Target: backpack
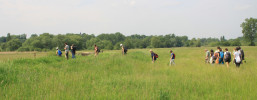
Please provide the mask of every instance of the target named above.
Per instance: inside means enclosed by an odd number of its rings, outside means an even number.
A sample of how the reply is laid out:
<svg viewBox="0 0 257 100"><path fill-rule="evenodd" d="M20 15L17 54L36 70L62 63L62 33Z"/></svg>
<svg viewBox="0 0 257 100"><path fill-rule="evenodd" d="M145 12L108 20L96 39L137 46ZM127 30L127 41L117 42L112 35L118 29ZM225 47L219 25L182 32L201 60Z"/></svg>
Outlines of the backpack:
<svg viewBox="0 0 257 100"><path fill-rule="evenodd" d="M100 51L100 49L98 47L97 50L98 54Z"/></svg>
<svg viewBox="0 0 257 100"><path fill-rule="evenodd" d="M242 49L240 50L241 54L242 60L244 60L244 51Z"/></svg>
<svg viewBox="0 0 257 100"><path fill-rule="evenodd" d="M220 53L220 58L223 59L224 57L224 52L222 50Z"/></svg>
<svg viewBox="0 0 257 100"><path fill-rule="evenodd" d="M231 53L230 52L226 52L225 59L227 60L231 60Z"/></svg>
<svg viewBox="0 0 257 100"><path fill-rule="evenodd" d="M58 51L58 55L61 55L62 53L59 49Z"/></svg>
<svg viewBox="0 0 257 100"><path fill-rule="evenodd" d="M175 53L173 53L173 56L175 60Z"/></svg>
<svg viewBox="0 0 257 100"><path fill-rule="evenodd" d="M124 47L124 52L126 53L128 51L127 48Z"/></svg>
<svg viewBox="0 0 257 100"><path fill-rule="evenodd" d="M215 52L213 58L213 60L216 60L218 57L218 52Z"/></svg>
<svg viewBox="0 0 257 100"><path fill-rule="evenodd" d="M154 57L157 58L158 58L158 54L154 53Z"/></svg>

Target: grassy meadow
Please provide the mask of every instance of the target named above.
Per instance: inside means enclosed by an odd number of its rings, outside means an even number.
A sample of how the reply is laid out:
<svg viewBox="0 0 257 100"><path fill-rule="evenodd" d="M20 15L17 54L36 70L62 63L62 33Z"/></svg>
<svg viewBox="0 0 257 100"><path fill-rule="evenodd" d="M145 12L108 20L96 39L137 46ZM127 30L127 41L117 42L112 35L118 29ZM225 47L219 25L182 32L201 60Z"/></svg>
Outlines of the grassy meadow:
<svg viewBox="0 0 257 100"><path fill-rule="evenodd" d="M122 99L129 100L158 100L181 99L187 100L192 99L196 100L201 99L205 100L208 99L250 100L257 99L257 47L242 47L244 50L247 63L244 63L240 68L236 68L234 64L231 63L229 69L224 65L212 65L204 63L205 47L197 48L186 48L172 48L176 55L175 66L168 66L170 57L169 48L154 49L152 50L160 56L154 64L152 64L149 49L138 49L128 50L128 54L126 56L122 56L120 50L105 51L95 58L94 55L84 56L78 55L76 59L65 60L64 56L60 57L54 56L54 52L41 57L37 57L36 59L28 57L9 60L5 60L8 55L0 55L0 100L10 99L35 100L39 99L48 100L53 100L57 99L66 100L79 100L83 99L88 100L118 100ZM231 52L233 47L228 47ZM211 49L211 47L207 47L207 49ZM212 49L217 49L213 47Z"/></svg>

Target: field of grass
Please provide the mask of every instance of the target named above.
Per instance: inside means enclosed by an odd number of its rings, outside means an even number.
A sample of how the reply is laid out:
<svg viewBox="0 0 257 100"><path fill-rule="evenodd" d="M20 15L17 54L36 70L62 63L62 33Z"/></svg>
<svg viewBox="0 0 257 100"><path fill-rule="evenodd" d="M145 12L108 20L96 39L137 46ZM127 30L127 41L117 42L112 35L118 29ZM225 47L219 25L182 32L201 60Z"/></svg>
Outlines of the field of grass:
<svg viewBox="0 0 257 100"><path fill-rule="evenodd" d="M156 63L151 63L151 59L149 49L141 49L129 50L127 56L122 56L120 51L106 51L95 58L93 55L87 56L79 56L75 59L71 59L67 60L63 57L50 56L55 54L50 52L48 56L32 59L18 59L0 63L0 100L9 99L21 99L28 100L42 99L46 100L65 99L72 99L79 100L84 99L89 100L93 99L108 100L115 100L119 99L132 100L158 100L181 99L187 100L190 99L212 99L249 100L257 99L257 47L243 47L246 57L247 63L244 63L240 68L236 68L234 64L230 64L229 70L225 65L210 65L204 63L204 48L172 48L176 55L175 66L168 66L170 54L168 48L160 49L153 49L159 56ZM209 46L207 49L211 49Z"/></svg>
<svg viewBox="0 0 257 100"><path fill-rule="evenodd" d="M0 52L0 62L4 62L16 59L28 58L33 59L46 56L49 54L46 52Z"/></svg>

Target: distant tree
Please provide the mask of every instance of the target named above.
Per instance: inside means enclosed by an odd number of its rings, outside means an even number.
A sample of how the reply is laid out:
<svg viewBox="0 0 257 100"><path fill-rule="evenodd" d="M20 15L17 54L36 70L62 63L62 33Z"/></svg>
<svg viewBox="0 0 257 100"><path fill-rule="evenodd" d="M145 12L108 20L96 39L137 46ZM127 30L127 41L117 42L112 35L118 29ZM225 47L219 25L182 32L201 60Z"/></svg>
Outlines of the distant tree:
<svg viewBox="0 0 257 100"><path fill-rule="evenodd" d="M38 35L36 34L32 34L30 38L38 37Z"/></svg>
<svg viewBox="0 0 257 100"><path fill-rule="evenodd" d="M256 32L257 28L257 19L253 18L248 19L248 18L244 20L246 21L241 24L243 36L246 41L251 43L249 43L249 46L255 46L255 45L254 41L257 35L256 36L257 32L256 34L257 30Z"/></svg>
<svg viewBox="0 0 257 100"><path fill-rule="evenodd" d="M6 37L2 36L1 38L0 36L0 43L6 42Z"/></svg>
<svg viewBox="0 0 257 100"><path fill-rule="evenodd" d="M22 44L19 39L13 39L7 42L7 49L8 47L10 51L14 51L21 47L22 45Z"/></svg>
<svg viewBox="0 0 257 100"><path fill-rule="evenodd" d="M197 39L195 47L196 46L197 47L201 47L201 40L199 39Z"/></svg>
<svg viewBox="0 0 257 100"><path fill-rule="evenodd" d="M222 42L226 41L225 36L221 36L220 39L221 43Z"/></svg>
<svg viewBox="0 0 257 100"><path fill-rule="evenodd" d="M6 42L7 40L7 42L11 40L11 36L9 32L7 35Z"/></svg>
<svg viewBox="0 0 257 100"><path fill-rule="evenodd" d="M134 47L133 43L131 39L127 38L124 42L124 46L128 49L130 49L134 48Z"/></svg>
<svg viewBox="0 0 257 100"><path fill-rule="evenodd" d="M234 39L236 40L232 40L231 44L230 42L231 46L241 46L241 43L239 39Z"/></svg>
<svg viewBox="0 0 257 100"><path fill-rule="evenodd" d="M155 48L160 48L161 46L161 42L159 38L155 36L151 38L151 46Z"/></svg>

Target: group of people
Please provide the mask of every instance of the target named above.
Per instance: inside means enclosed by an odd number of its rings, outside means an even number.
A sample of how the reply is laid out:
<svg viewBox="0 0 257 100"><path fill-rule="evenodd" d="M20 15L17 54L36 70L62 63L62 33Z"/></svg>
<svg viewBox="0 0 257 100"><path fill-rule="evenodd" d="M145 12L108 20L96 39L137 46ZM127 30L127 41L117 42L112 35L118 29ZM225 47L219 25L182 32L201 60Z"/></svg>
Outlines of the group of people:
<svg viewBox="0 0 257 100"><path fill-rule="evenodd" d="M175 58L175 54L171 49L170 52L170 60L169 65L172 66L170 65L175 65L175 60L174 62ZM153 63L157 60L158 56L158 54L154 53L151 49L150 51L152 60L152 64Z"/></svg>
<svg viewBox="0 0 257 100"><path fill-rule="evenodd" d="M228 47L227 49L226 47L224 52L223 49L219 47L216 48L218 49L214 52L215 51L211 49L209 52L206 48L205 51L206 55L205 56L205 63L216 64L222 64L226 63L226 64L229 69L229 63L230 63L232 59L231 52L229 52ZM240 67L240 64L244 63L242 62L245 61L244 56L244 51L240 48L242 47L236 47L235 49L234 47L233 56L233 63L237 66L235 67Z"/></svg>
<svg viewBox="0 0 257 100"><path fill-rule="evenodd" d="M68 47L70 46L66 43L65 44L65 48L64 46L65 53L65 57L68 61L69 57L69 49L70 49L71 49L72 57L74 60L76 52L76 47L73 43L71 47L71 48ZM56 55L60 57L62 56L62 52L61 51L57 46L56 51Z"/></svg>
<svg viewBox="0 0 257 100"><path fill-rule="evenodd" d="M69 48L70 50L71 48L72 58L75 58L76 51L76 47L73 43L71 47L70 49L69 47L69 46L66 42L65 44L65 48L64 46L65 53L65 57L68 61L69 57ZM122 44L120 44L120 46L122 50L122 55L126 55L128 50L126 49L128 48L124 48L126 47ZM99 49L97 45L94 45L94 49L95 57L98 55L101 50ZM61 51L57 46L56 51L56 55L60 57L62 56L62 52Z"/></svg>
<svg viewBox="0 0 257 100"><path fill-rule="evenodd" d="M215 64L222 64L226 63L227 67L229 67L229 63L230 63L232 59L231 52L229 52L228 47L227 49L226 47L224 52L223 49L219 47L216 48L218 49L214 52L215 51L211 49L209 52L206 48L205 51L206 55L205 56L205 61L206 63ZM244 58L244 51L240 48L242 47L236 47L233 52L234 57L233 59L233 63L236 64L236 67L240 67L240 63L241 65L245 59ZM75 58L76 50L77 49L75 45L73 43L71 47L66 43L64 48L65 52L65 57L68 61L69 57L69 50L71 49L72 58ZM175 65L175 54L171 49L170 51L170 60L169 65ZM159 55L155 53L151 50L150 50L152 62L153 63L157 60L158 56ZM123 44L120 44L120 46L122 50L122 55L126 55L128 50L127 49ZM98 45L94 45L95 57L99 54L100 50L97 46ZM56 54L58 56L62 56L62 52L61 51L57 46L56 51L57 49Z"/></svg>

